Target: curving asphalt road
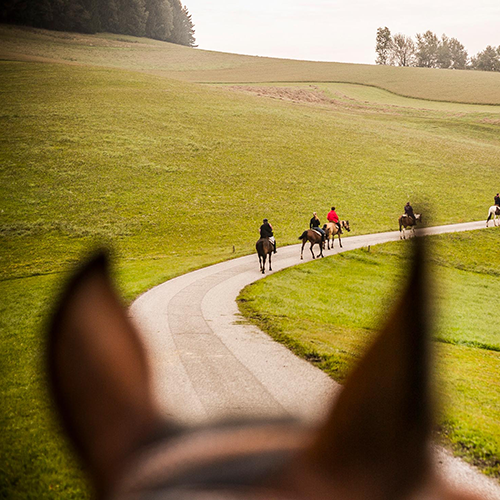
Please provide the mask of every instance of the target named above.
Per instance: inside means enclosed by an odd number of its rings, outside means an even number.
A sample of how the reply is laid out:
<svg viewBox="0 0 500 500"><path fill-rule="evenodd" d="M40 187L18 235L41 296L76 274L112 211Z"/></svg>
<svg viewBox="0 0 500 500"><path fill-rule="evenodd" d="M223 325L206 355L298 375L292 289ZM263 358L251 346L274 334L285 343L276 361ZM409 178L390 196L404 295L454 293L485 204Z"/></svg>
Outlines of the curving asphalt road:
<svg viewBox="0 0 500 500"><path fill-rule="evenodd" d="M340 389L339 385L321 371L293 354L254 326L241 321L235 299L243 287L263 277L259 271L258 260L255 254L210 266L173 279L148 291L137 299L130 308L131 315L142 332L151 358L158 400L167 415L184 422L194 423L230 416L267 415L294 415L309 421L314 421L323 417ZM441 449L436 449L436 458L448 480L456 484L472 486L475 491L480 491L485 500L500 500L500 486ZM399 231L344 238L342 250L337 245L333 251L326 251L325 256L399 239ZM273 259L273 272L313 259L306 244L304 261L300 261L300 244L279 248ZM437 234L485 228L484 221L419 229L418 234Z"/></svg>

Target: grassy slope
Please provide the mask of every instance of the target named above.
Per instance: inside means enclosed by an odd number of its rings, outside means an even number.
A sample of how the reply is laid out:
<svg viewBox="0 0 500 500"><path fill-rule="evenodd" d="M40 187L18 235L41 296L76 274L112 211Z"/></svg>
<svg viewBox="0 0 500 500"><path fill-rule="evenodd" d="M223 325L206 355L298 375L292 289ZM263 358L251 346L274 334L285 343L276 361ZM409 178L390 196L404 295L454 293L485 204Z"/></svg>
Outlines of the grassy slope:
<svg viewBox="0 0 500 500"><path fill-rule="evenodd" d="M460 114L406 109L380 113L375 109L339 105L335 107L302 105L244 95L223 89L209 89L139 74L105 69L3 62L0 77L6 103L2 112L2 198L5 207L0 230L6 241L0 252L5 277L51 272L55 263L66 262L96 238L114 240L120 253L130 258L168 259L170 268L186 268L194 257L198 261L227 258L235 245L237 255L251 251L256 229L262 216L271 215L281 243L294 242L314 209L326 210L332 201L338 204L341 215L351 220L357 234L394 228L405 199L431 200L436 224L483 218L500 166L500 138L497 125L483 122L484 113ZM186 256L183 250L186 245L196 253Z"/></svg>
<svg viewBox="0 0 500 500"><path fill-rule="evenodd" d="M496 104L500 104L500 74L491 72L440 70L418 68L400 68L372 65L314 62L236 55L188 48L167 43L132 37L105 34L93 36L0 26L0 57L12 59L55 61L130 69L152 72L173 78L199 82L268 82L283 81L343 82L358 83L382 88L398 94L433 100Z"/></svg>
<svg viewBox="0 0 500 500"><path fill-rule="evenodd" d="M441 382L439 386L440 398L445 404L440 420L441 433L456 452L500 479L500 336L497 329L498 313L492 305L492 298L500 293L500 264L493 256L498 252L498 229L470 233L432 237L435 292L438 313L436 338L440 340L436 347ZM360 250L283 271L247 287L240 295L240 311L275 338L289 346L298 354L314 362L337 380L343 381L350 368L372 339L377 327L376 318L383 318L390 304L388 298L396 294L407 264L403 250L406 245L402 242L375 247L369 252Z"/></svg>
<svg viewBox="0 0 500 500"><path fill-rule="evenodd" d="M76 59L72 65L13 62L0 62L0 91L2 97L0 151L1 206L0 219L0 249L2 301L1 323L2 363L1 424L0 493L13 498L41 497L59 494L82 496L82 475L74 465L66 466L67 454L51 425L40 366L43 324L54 290L70 263L96 242L111 242L116 250L119 279L127 299L170 277L206 264L251 252L259 224L263 216L270 216L281 244L295 242L313 210L325 210L335 201L342 215L351 218L356 234L393 228L406 198L431 200L436 223L484 218L500 165L500 139L496 122L498 108L465 107L458 112L453 105L427 110L422 101L391 107L379 97L353 97L354 87L342 91L348 96L335 103L315 105L274 100L218 88L209 88L125 70L81 66ZM108 37L114 50L82 48L77 35L77 50L69 58L102 56L118 52L116 37ZM38 45L51 35L34 33L32 48L49 55L53 48ZM137 54L115 56L122 66L137 64ZM58 33L53 35L57 47L71 40ZM26 49L26 40L18 39L22 52Z"/></svg>

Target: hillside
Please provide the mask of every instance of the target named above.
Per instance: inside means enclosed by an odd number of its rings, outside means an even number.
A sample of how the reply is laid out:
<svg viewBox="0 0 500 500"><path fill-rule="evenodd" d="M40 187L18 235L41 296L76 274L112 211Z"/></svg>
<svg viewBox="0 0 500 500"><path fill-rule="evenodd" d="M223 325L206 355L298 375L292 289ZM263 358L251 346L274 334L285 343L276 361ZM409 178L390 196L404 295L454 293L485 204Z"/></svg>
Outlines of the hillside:
<svg viewBox="0 0 500 500"><path fill-rule="evenodd" d="M354 235L394 229L405 202L410 198L432 224L484 219L498 187L500 164L500 106L437 102L403 97L366 85L370 71L379 72L386 86L420 92L420 83L403 79L404 69L273 60L201 51L149 40L107 35L88 36L0 27L0 94L2 98L0 149L0 295L0 340L2 347L2 383L0 411L0 498L85 498L91 495L54 426L42 370L46 319L63 278L74 263L97 244L114 248L117 276L123 293L129 300L154 285L192 269L253 252L262 218L267 216L275 227L278 245L295 243L316 209L322 219L333 202L342 218L350 219ZM481 80L476 86L491 102L499 89L497 74L416 70L415 74ZM360 84L317 82L306 83L256 82L259 78L275 81L294 71L296 80L318 78L321 67L327 80L344 69L350 78L359 70ZM447 84L428 93L427 98L442 91L468 94L459 84ZM227 84L199 85L208 75ZM313 76L309 68L319 68Z"/></svg>
<svg viewBox="0 0 500 500"><path fill-rule="evenodd" d="M404 68L385 66L304 61L247 56L194 49L149 39L107 34L83 35L0 25L0 59L47 61L110 67L143 71L181 80L210 83L219 82L244 83L271 82L344 82L378 87L400 95L425 99L466 103L500 104L500 73L489 72L442 70L419 68Z"/></svg>

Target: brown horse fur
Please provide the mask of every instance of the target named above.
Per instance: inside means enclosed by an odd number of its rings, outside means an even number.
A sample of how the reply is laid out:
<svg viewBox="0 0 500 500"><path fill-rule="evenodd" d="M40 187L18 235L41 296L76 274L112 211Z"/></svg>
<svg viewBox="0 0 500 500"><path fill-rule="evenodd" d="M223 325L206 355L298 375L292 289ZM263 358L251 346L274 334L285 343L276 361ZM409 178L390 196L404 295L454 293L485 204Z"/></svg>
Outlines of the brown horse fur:
<svg viewBox="0 0 500 500"><path fill-rule="evenodd" d="M339 235L338 236L339 243L341 248L342 246L340 232L337 224L332 222L327 222L329 223L324 224L323 228L325 231L326 235L327 249L334 248L334 239L335 235ZM350 232L350 226L348 220L341 220L340 222L341 228L346 230L346 231ZM330 239L331 241L331 248L330 245Z"/></svg>
<svg viewBox="0 0 500 500"><path fill-rule="evenodd" d="M430 456L428 442L432 426L432 401L429 377L429 315L426 279L422 249L417 248L409 284L378 337L348 379L338 400L332 407L330 417L315 429L294 421L271 420L225 423L185 429L165 418L156 407L145 353L138 334L116 296L108 276L106 259L101 255L90 262L73 278L55 314L48 342L48 366L52 391L65 427L91 476L99 498L227 499L404 500L474 500L464 492L451 492L437 479Z"/></svg>
<svg viewBox="0 0 500 500"><path fill-rule="evenodd" d="M409 227L413 235L415 234L414 231L415 228L418 223L422 223L422 214L415 214L415 218L414 220L409 216L405 214L400 216L398 220L399 226L400 235L400 239L406 239L405 230Z"/></svg>
<svg viewBox="0 0 500 500"><path fill-rule="evenodd" d="M260 238L256 243L256 249L259 259L260 269L263 275L265 273L265 269L266 257L269 256L269 271L272 271L271 262L272 254L274 250L274 246L268 238Z"/></svg>
<svg viewBox="0 0 500 500"><path fill-rule="evenodd" d="M305 245L308 241L311 243L310 248L311 253L314 260L316 257L313 251L313 246L317 244L320 248L320 252L317 257L323 257L323 250L325 246L325 242L320 234L314 230L311 229L304 231L298 239L302 240L301 255L301 259L303 259L303 250Z"/></svg>

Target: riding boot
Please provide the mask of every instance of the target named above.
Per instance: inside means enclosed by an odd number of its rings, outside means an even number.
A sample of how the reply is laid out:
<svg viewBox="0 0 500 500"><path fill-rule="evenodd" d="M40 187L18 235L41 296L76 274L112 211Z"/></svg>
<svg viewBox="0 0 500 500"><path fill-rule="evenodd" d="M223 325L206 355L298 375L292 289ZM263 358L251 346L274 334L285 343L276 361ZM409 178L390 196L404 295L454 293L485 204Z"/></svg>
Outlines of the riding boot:
<svg viewBox="0 0 500 500"><path fill-rule="evenodd" d="M276 245L276 240L273 244L274 248L274 254L278 253L277 252Z"/></svg>

